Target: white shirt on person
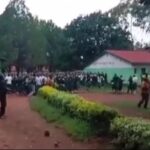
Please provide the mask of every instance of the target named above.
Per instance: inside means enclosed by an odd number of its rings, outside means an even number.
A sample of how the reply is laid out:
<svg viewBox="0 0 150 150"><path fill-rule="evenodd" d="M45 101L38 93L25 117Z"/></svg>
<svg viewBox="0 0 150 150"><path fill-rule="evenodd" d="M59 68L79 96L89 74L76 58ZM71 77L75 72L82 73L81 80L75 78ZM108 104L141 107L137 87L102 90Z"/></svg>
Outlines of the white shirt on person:
<svg viewBox="0 0 150 150"><path fill-rule="evenodd" d="M36 76L35 80L36 84L36 85L41 86L42 84L40 76Z"/></svg>
<svg viewBox="0 0 150 150"><path fill-rule="evenodd" d="M138 78L139 77L135 76L133 78L133 83L137 83L138 82Z"/></svg>
<svg viewBox="0 0 150 150"><path fill-rule="evenodd" d="M43 74L42 76L40 76L41 83L42 85L46 82L46 78Z"/></svg>
<svg viewBox="0 0 150 150"><path fill-rule="evenodd" d="M5 79L7 84L10 85L12 84L12 76L6 76Z"/></svg>
<svg viewBox="0 0 150 150"><path fill-rule="evenodd" d="M101 79L102 81L101 77L98 76L97 79L98 83L101 83Z"/></svg>

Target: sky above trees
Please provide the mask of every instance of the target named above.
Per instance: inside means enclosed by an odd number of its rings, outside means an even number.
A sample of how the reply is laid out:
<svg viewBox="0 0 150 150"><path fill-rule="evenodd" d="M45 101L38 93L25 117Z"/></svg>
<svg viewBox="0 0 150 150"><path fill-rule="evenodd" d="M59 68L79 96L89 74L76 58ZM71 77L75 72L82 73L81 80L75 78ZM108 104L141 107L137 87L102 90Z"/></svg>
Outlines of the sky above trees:
<svg viewBox="0 0 150 150"><path fill-rule="evenodd" d="M83 15L89 14L95 11L99 11L100 10L103 12L107 11L113 7L115 7L121 1L119 0L24 0L26 1L26 5L29 7L30 11L33 15L37 15L40 19L44 19L47 20L52 19L54 23L56 23L58 26L63 27L68 23L69 23L75 18L82 14ZM1 14L4 10L4 9L10 0L0 0L0 12Z"/></svg>
<svg viewBox="0 0 150 150"><path fill-rule="evenodd" d="M72 20L71 24L68 25L63 29L60 28L50 20L48 21L40 19L32 15L26 6L23 0L12 0L8 5L5 10L0 16L0 56L6 60L4 64L3 63L3 68L7 68L11 65L17 65L18 69L26 68L27 70L31 70L38 65L48 65L52 71L57 69L62 70L82 69L97 58L97 57L102 55L105 50L110 49L133 49L133 43L132 38L130 33L127 29L123 29L118 19L119 18L111 17L106 13L98 12L89 14L91 15L80 16Z"/></svg>
<svg viewBox="0 0 150 150"><path fill-rule="evenodd" d="M118 5L122 0L25 0L27 6L30 10L30 11L34 16L38 16L40 20L41 19L48 20L52 19L54 23L58 26L63 28L66 24L71 22L72 20L76 18L80 15L86 15L100 10L103 12L105 12L114 7ZM133 27L132 29L133 39L134 37L135 41L138 41L142 43L144 42L149 43L149 38L150 34L148 34L143 30L137 27ZM0 14L3 12L6 6L9 2L11 0L0 0Z"/></svg>

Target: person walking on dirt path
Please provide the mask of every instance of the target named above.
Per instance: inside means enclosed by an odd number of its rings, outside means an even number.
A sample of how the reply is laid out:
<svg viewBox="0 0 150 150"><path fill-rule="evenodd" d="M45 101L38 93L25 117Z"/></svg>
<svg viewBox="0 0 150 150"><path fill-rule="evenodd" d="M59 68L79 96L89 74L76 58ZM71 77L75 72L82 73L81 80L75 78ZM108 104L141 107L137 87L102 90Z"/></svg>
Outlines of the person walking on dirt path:
<svg viewBox="0 0 150 150"><path fill-rule="evenodd" d="M3 118L1 117L5 115L6 106L7 104L6 100L7 88L4 77L2 76L4 75L0 75L0 101L1 105L0 112L0 118Z"/></svg>
<svg viewBox="0 0 150 150"><path fill-rule="evenodd" d="M141 96L142 98L138 104L138 107L142 107L141 106L144 102L144 108L146 109L148 106L149 97L150 87L150 83L148 79L149 78L144 78L144 79L141 86Z"/></svg>

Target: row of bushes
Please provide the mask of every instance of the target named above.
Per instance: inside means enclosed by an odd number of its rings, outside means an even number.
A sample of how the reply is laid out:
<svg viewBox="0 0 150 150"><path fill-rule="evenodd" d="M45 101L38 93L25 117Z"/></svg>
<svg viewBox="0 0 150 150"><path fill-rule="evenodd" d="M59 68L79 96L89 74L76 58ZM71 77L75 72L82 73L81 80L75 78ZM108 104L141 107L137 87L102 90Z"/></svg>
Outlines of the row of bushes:
<svg viewBox="0 0 150 150"><path fill-rule="evenodd" d="M92 128L96 130L98 134L101 133L106 133L109 131L111 122L114 118L118 116L118 112L108 107L101 104L97 104L86 100L83 98L76 95L66 94L68 93L58 91L50 87L46 87L48 86L41 88L39 91L39 95L45 98L48 102L48 104L49 104L56 107L57 108L61 109L62 113L67 114L68 114L72 117L74 117L85 121L89 123L92 127Z"/></svg>
<svg viewBox="0 0 150 150"><path fill-rule="evenodd" d="M114 143L119 149L130 150L150 150L150 122L141 119L133 118L122 117L118 117L114 119L111 126L111 130L114 137L116 137Z"/></svg>
<svg viewBox="0 0 150 150"><path fill-rule="evenodd" d="M145 121L131 118L127 118L123 116L119 115L119 113L109 107L105 106L101 104L90 102L81 97L63 92L61 92L51 87L46 86L46 87L41 88L39 91L39 95L43 97L50 105L55 107L61 110L63 114L68 114L72 117L74 117L85 121L89 123L94 131L97 131L96 135L97 134L104 132L102 133L110 133L115 137L115 141L114 144L119 148L129 150L135 149L139 150L146 149L146 150L150 149L150 123Z"/></svg>

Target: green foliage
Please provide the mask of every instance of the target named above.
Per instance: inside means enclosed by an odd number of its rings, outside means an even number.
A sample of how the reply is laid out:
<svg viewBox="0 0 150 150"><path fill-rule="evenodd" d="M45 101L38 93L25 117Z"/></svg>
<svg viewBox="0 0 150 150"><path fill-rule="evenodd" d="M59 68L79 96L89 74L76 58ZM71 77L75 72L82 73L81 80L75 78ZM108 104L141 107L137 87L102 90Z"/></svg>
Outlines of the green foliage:
<svg viewBox="0 0 150 150"><path fill-rule="evenodd" d="M33 17L29 10L26 6L24 0L11 0L6 9L0 16L0 53L1 57L7 58L5 66L12 64L17 64L19 68L24 68L28 69L33 68L38 65L50 65L52 71L56 69L61 70L68 70L81 69L93 61L104 52L105 49L125 49L132 48L133 43L131 39L130 34L127 30L123 30L119 24L119 22L116 18L110 17L106 14L103 14L99 12L83 17L79 17L71 22L64 30L58 27L50 20L48 21L40 20L36 17Z"/></svg>
<svg viewBox="0 0 150 150"><path fill-rule="evenodd" d="M97 104L92 102L90 102L81 97L74 95L69 94L67 93L54 90L51 89L53 88L44 87L39 90L39 95L47 99L48 104L51 106L53 106L59 109L64 113L62 114L67 114L74 118L80 119L87 122L91 125L92 129L95 129L97 133L97 134L104 133L108 133L110 128L111 120L113 120L118 114L116 111L108 107L101 104Z"/></svg>
<svg viewBox="0 0 150 150"><path fill-rule="evenodd" d="M122 25L123 27L128 28L129 28L129 17L127 16L131 15L132 17L132 22L134 26L141 27L145 31L149 32L150 30L150 20L149 22L150 16L150 5L148 5L148 1L150 2L149 0L128 0L122 0L119 5L114 8L107 13L109 13L114 17L119 20L119 21ZM143 3L140 3L140 1L142 2L143 1ZM146 2L146 5L143 4Z"/></svg>
<svg viewBox="0 0 150 150"><path fill-rule="evenodd" d="M140 3L146 5L150 5L150 1L148 0L139 0Z"/></svg>
<svg viewBox="0 0 150 150"><path fill-rule="evenodd" d="M71 118L70 116L62 114L62 111L59 109L50 105L47 105L47 102L44 100L40 98L34 97L31 102L31 107L32 109L37 111L38 112L49 122L55 122L58 127L62 127L65 128L65 129L69 135L70 135L74 138L79 140L83 140L91 137L92 135L93 137L93 132L94 132L91 128L88 123L79 119L75 118Z"/></svg>
<svg viewBox="0 0 150 150"><path fill-rule="evenodd" d="M24 68L28 69L38 65L46 65L50 63L51 67L59 69L63 68L63 63L60 62L62 55L63 52L68 53L65 51L69 51L69 45L65 36L64 35L63 30L59 28L51 21L44 21L32 16L25 4L24 0L12 0L8 5L2 15L0 15L0 53L1 57L7 58L6 60L6 64L7 66L11 64L17 64L19 68Z"/></svg>
<svg viewBox="0 0 150 150"><path fill-rule="evenodd" d="M109 134L113 137L115 138L114 143L116 147L116 148L120 149L129 150L135 150L133 149L142 150L142 149L149 150L150 148L150 122L142 119L131 118L127 118L120 115L114 110L108 107L101 104L97 104L92 102L87 101L84 99L78 96L69 94L64 92L60 92L50 87L47 86L42 88L39 91L39 95L45 98L41 100L45 102L46 107L51 107L57 109L61 112L61 115L66 115L72 118L73 119L82 120L82 121L87 123L89 128L86 130L86 134L88 130L90 134L92 130L92 135L98 135L101 133ZM76 131L79 135L80 134L80 130L78 127ZM53 117L57 116L57 112ZM69 129L69 126L65 127ZM46 113L44 114L48 113L50 112L44 112ZM72 131L72 127L70 130Z"/></svg>
<svg viewBox="0 0 150 150"><path fill-rule="evenodd" d="M122 29L122 28L119 24L118 20L116 18L110 17L107 14L103 14L100 12L96 13L95 13L85 16L81 16L76 19L73 20L70 25L66 26L66 34L70 40L72 48L75 50L73 51L72 52L72 60L73 64L76 64L76 68L84 67L94 60L99 56L103 54L104 50L111 49L131 49L132 47L132 42L130 34L128 31ZM82 61L81 56L83 56L83 60Z"/></svg>
<svg viewBox="0 0 150 150"><path fill-rule="evenodd" d="M117 149L131 150L149 150L150 148L150 122L147 122L141 119L137 119L129 118L121 117L123 118L116 118L112 123L111 130L113 134L117 139L115 141L115 145L119 148Z"/></svg>

